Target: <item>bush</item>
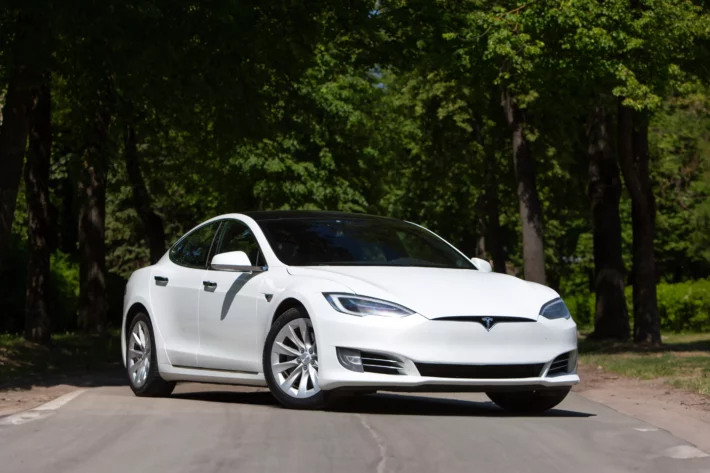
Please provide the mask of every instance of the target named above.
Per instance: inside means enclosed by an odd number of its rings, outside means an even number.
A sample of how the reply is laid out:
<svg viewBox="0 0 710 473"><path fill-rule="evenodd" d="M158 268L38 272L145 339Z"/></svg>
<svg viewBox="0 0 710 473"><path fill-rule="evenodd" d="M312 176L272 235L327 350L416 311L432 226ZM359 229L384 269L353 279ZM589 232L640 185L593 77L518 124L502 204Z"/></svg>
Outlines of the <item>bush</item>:
<svg viewBox="0 0 710 473"><path fill-rule="evenodd" d="M79 269L79 265L71 260L69 256L58 251L51 255L51 302L53 306L52 320L53 330L56 332L76 329L77 323L78 301L80 282Z"/></svg>
<svg viewBox="0 0 710 473"><path fill-rule="evenodd" d="M671 332L710 332L710 280L703 279L678 283L658 283L657 292L661 330ZM595 306L595 294L586 292L565 295L564 299L574 319L581 330L592 329L594 324ZM626 300L630 321L633 327L633 288L629 285L625 290Z"/></svg>
<svg viewBox="0 0 710 473"><path fill-rule="evenodd" d="M710 331L710 280L703 279L672 284L666 283L657 284L657 292L661 329L665 331L680 332L690 331L697 332ZM631 318L633 317L632 287L627 287L626 292L627 304Z"/></svg>
<svg viewBox="0 0 710 473"><path fill-rule="evenodd" d="M595 296L593 293L585 292L580 292L563 298L574 320L577 324L580 330L592 329L594 324L595 308Z"/></svg>
<svg viewBox="0 0 710 473"><path fill-rule="evenodd" d="M26 276L27 253L25 243L20 238L13 235L8 252L0 265L0 309L2 313L0 317L0 332L19 333L24 331Z"/></svg>
<svg viewBox="0 0 710 473"><path fill-rule="evenodd" d="M0 319L0 333L20 333L24 332L25 316L25 307L27 268L27 250L24 242L16 238L11 244L11 248L0 269L0 305L3 313ZM50 308L52 315L52 327L54 332L61 332L76 329L79 287L79 265L66 254L56 251L51 257Z"/></svg>

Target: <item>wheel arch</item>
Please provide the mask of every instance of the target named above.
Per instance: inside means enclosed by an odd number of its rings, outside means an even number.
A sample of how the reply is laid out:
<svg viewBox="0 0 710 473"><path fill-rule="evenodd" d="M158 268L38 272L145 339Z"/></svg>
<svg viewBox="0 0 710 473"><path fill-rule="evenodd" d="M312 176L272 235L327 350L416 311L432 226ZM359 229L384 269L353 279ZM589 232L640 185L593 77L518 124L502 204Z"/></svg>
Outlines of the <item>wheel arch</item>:
<svg viewBox="0 0 710 473"><path fill-rule="evenodd" d="M147 309L143 304L139 302L135 302L129 309L126 315L123 329L126 334L130 328L132 322L139 313L143 313L152 321L150 314Z"/></svg>
<svg viewBox="0 0 710 473"><path fill-rule="evenodd" d="M275 323L279 316L288 310L294 308L298 308L302 310L308 315L308 311L303 303L299 300L294 297L288 297L281 301L272 315L270 326L271 326Z"/></svg>

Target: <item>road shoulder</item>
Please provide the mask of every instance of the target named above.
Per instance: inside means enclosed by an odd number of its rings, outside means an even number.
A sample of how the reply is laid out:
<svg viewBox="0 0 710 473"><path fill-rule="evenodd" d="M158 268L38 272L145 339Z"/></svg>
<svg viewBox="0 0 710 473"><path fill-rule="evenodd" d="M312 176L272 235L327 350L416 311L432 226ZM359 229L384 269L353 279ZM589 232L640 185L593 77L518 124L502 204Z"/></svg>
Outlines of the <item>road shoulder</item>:
<svg viewBox="0 0 710 473"><path fill-rule="evenodd" d="M119 368L113 368L109 370L72 372L64 374L57 374L32 377L13 381L0 385L0 417L5 417L35 408L76 390L101 386L107 386L126 385L126 380L123 371Z"/></svg>
<svg viewBox="0 0 710 473"><path fill-rule="evenodd" d="M710 453L710 398L671 387L661 379L647 381L628 378L604 371L601 367L580 364L579 370L582 382L574 388L574 391L592 400L605 405L623 414L631 416L669 432L677 437L689 442L704 451Z"/></svg>

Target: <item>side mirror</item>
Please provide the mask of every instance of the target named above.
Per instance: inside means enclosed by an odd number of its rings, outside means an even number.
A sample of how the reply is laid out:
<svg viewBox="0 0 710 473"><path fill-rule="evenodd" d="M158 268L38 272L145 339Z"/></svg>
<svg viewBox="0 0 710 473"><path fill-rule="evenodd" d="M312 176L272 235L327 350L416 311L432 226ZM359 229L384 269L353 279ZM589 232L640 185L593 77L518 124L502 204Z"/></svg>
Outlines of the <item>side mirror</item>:
<svg viewBox="0 0 710 473"><path fill-rule="evenodd" d="M210 265L211 269L223 271L250 272L261 272L266 271L267 267L257 266L253 266L245 252L241 251L234 251L230 252L222 253L213 257Z"/></svg>
<svg viewBox="0 0 710 473"><path fill-rule="evenodd" d="M475 258L471 258L471 260L474 265L479 271L484 272L492 272L492 267L489 262L480 258L473 257Z"/></svg>

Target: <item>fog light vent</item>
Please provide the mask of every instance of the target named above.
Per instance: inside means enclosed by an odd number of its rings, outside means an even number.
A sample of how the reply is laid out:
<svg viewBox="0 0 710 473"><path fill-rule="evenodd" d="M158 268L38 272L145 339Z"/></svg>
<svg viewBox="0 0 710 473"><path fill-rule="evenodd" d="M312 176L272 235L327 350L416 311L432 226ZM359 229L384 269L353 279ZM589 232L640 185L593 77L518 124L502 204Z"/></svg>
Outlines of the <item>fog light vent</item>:
<svg viewBox="0 0 710 473"><path fill-rule="evenodd" d="M367 352L361 352L361 358L363 367L365 372L396 375L403 374L404 366L403 362L392 357L391 356L377 353Z"/></svg>
<svg viewBox="0 0 710 473"><path fill-rule="evenodd" d="M572 351L560 355L553 360L547 373L547 376L551 376L571 373L575 371L576 367L577 361L576 351Z"/></svg>
<svg viewBox="0 0 710 473"><path fill-rule="evenodd" d="M337 352L338 358L342 366L352 371L396 375L404 374L404 364L403 362L388 355L370 352L362 352L357 350L345 348L337 348Z"/></svg>

